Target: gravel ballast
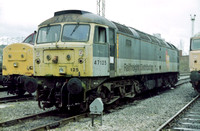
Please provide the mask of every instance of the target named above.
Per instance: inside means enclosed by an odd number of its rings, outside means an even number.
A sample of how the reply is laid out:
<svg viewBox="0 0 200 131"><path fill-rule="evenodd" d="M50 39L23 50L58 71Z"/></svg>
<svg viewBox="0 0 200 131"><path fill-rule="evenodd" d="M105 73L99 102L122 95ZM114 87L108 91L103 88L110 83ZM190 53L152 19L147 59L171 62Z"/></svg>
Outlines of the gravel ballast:
<svg viewBox="0 0 200 131"><path fill-rule="evenodd" d="M38 102L35 100L29 100L27 101L12 102L1 104L0 105L0 122L6 121L22 117L29 115L32 115L38 113L44 112L45 111L43 110L38 107ZM15 95L7 95L7 93L5 92L0 92L0 97L4 97L13 96ZM51 110L56 108L51 108L53 109L49 109L45 110L46 111Z"/></svg>
<svg viewBox="0 0 200 131"><path fill-rule="evenodd" d="M134 101L133 103L123 106L122 109L116 110L114 112L107 114L103 116L103 124L101 127L99 121L95 119L95 124L92 128L91 119L89 118L81 119L80 122L73 122L68 124L63 127L55 129L58 131L63 130L72 131L77 130L84 131L88 130L103 131L121 131L128 130L141 131L148 130L153 131L157 129L161 125L171 117L187 103L194 98L197 94L193 89L189 83L178 87L174 89L170 89L158 95L146 99ZM43 112L43 110L39 109L38 105L36 101L27 101L23 102L16 102L5 104L0 104L0 122L17 118L36 113ZM15 127L18 129L20 128Z"/></svg>
<svg viewBox="0 0 200 131"><path fill-rule="evenodd" d="M182 108L197 95L197 91L196 93L191 86L192 85L188 83L173 89L173 88L164 92L164 93L155 96L147 99L134 102L132 104L126 105L122 109L109 114L103 116L103 124L101 127L99 121L96 121L94 127L92 127L91 121L89 118L85 119L83 119L79 122L70 123L63 127L55 130L63 130L72 131L76 130L85 131L89 130L102 131L136 131L154 131L166 121L173 116L176 112Z"/></svg>

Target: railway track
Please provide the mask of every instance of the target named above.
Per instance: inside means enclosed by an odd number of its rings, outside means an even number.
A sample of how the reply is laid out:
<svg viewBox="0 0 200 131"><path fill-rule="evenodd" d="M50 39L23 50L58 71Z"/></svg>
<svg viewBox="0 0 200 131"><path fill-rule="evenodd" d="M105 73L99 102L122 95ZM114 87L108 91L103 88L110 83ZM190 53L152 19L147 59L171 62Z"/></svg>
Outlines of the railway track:
<svg viewBox="0 0 200 131"><path fill-rule="evenodd" d="M175 86L179 86L189 82L191 81L189 76L182 76L175 85Z"/></svg>
<svg viewBox="0 0 200 131"><path fill-rule="evenodd" d="M166 122L157 129L156 131L176 130L187 131L199 131L200 129L200 99L200 95L198 95L191 101L186 105L172 117Z"/></svg>
<svg viewBox="0 0 200 131"><path fill-rule="evenodd" d="M35 97L31 95L26 95L22 96L14 96L4 97L0 98L0 104L4 103L13 102L22 101L29 100L33 100Z"/></svg>
<svg viewBox="0 0 200 131"><path fill-rule="evenodd" d="M56 112L56 110L52 110L54 111L49 111L45 112L32 115L30 115L23 117L11 120L5 121L0 123L0 127L5 128L6 127L13 126L18 124L23 123L29 120L35 120L40 118L43 117L57 113Z"/></svg>
<svg viewBox="0 0 200 131"><path fill-rule="evenodd" d="M46 130L53 129L60 126L67 124L70 122L76 122L80 120L81 118L85 118L89 116L89 113L82 113L84 114L80 114L78 115L65 118L51 123L45 124L41 126L34 128L33 128L28 131L33 131Z"/></svg>
<svg viewBox="0 0 200 131"><path fill-rule="evenodd" d="M74 116L59 120L60 121L57 121L43 125L32 129L30 131L48 130L51 129L64 125L70 122L74 122L78 121L82 118L84 118L89 117L89 113L85 113L83 114L82 114ZM113 111L113 107L115 111L116 110L123 108L121 107L119 107L115 105L109 105L111 106L107 107L106 112L103 113L105 114L112 113ZM185 77L180 79L178 84L175 86L179 86L189 82L190 81L189 77ZM121 103L122 106L124 104L128 102L124 102L123 104ZM119 105L121 104L119 103L118 103ZM140 97L139 99L141 99Z"/></svg>
<svg viewBox="0 0 200 131"><path fill-rule="evenodd" d="M78 119L84 118L89 116L89 113L85 113L73 116L74 115L69 115L60 113L58 110L52 110L54 111L49 111L32 115L27 116L11 120L3 122L0 123L0 129L8 128L12 126L18 126L18 129L23 130L35 131L39 130L43 130L52 129L62 125L66 124L70 122L74 122L80 120ZM36 120L39 121L38 124L34 124L30 126L25 127L24 125L29 125L29 123ZM41 122L46 124L41 125ZM51 119L51 122L47 121ZM46 121L48 122L43 122Z"/></svg>
<svg viewBox="0 0 200 131"><path fill-rule="evenodd" d="M8 90L7 87L4 87L0 86L0 92L3 92Z"/></svg>
<svg viewBox="0 0 200 131"><path fill-rule="evenodd" d="M7 121L0 123L0 127L6 128L7 127L18 125L17 128L21 130L29 130L33 131L40 130L46 130L55 128L66 124L70 122L74 122L80 120L81 118L85 118L89 116L89 113L79 114L80 115L70 116L65 114L64 116L58 112L56 111L51 111L49 112L41 113L28 116L12 120L8 121ZM31 125L25 123L30 123L30 121L47 121L42 124L40 122L37 124ZM183 81L185 80L185 78L180 84L187 83ZM29 126L25 128L24 125L29 125ZM49 121L47 120L51 119L51 121ZM188 79L187 77L186 81Z"/></svg>

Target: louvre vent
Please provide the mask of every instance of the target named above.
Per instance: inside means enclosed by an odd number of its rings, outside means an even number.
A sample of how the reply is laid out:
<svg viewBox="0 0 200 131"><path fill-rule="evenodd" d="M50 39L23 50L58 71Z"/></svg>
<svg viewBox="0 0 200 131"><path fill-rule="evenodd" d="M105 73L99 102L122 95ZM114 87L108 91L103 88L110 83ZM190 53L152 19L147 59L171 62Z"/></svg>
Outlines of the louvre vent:
<svg viewBox="0 0 200 131"><path fill-rule="evenodd" d="M117 27L119 31L127 34L133 35L133 34L129 28L125 26L115 22L113 22Z"/></svg>

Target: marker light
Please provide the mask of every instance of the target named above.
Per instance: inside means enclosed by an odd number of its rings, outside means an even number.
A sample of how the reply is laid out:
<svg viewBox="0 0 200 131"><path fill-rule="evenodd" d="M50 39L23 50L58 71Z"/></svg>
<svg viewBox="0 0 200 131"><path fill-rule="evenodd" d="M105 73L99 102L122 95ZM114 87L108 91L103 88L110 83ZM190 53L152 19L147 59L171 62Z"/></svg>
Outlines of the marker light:
<svg viewBox="0 0 200 131"><path fill-rule="evenodd" d="M68 61L71 59L71 56L68 54L66 57Z"/></svg>
<svg viewBox="0 0 200 131"><path fill-rule="evenodd" d="M46 56L46 57L49 62L51 60L51 56L49 55Z"/></svg>
<svg viewBox="0 0 200 131"><path fill-rule="evenodd" d="M83 56L83 50L79 50L79 56Z"/></svg>

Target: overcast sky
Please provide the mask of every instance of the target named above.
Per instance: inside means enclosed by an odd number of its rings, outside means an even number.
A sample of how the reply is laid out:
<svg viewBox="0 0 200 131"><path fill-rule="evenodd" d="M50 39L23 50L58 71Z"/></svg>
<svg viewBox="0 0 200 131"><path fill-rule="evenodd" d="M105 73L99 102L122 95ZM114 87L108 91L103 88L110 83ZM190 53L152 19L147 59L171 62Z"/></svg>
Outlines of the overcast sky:
<svg viewBox="0 0 200 131"><path fill-rule="evenodd" d="M173 43L175 46L180 47L180 41L182 41L184 45L185 50L188 50L189 45L189 41L191 34L191 25L190 14L196 14L195 29L194 33L200 32L200 0L122 0L106 0L106 18L113 21L130 26L137 29L150 34L156 33L160 33L162 38L169 42ZM25 0L0 0L0 37L18 37L27 36L35 30L37 30L37 26L43 21L53 16L54 12L56 11L72 9L78 9L96 13L97 8L96 5L96 0L45 0L31 0L33 1Z"/></svg>

